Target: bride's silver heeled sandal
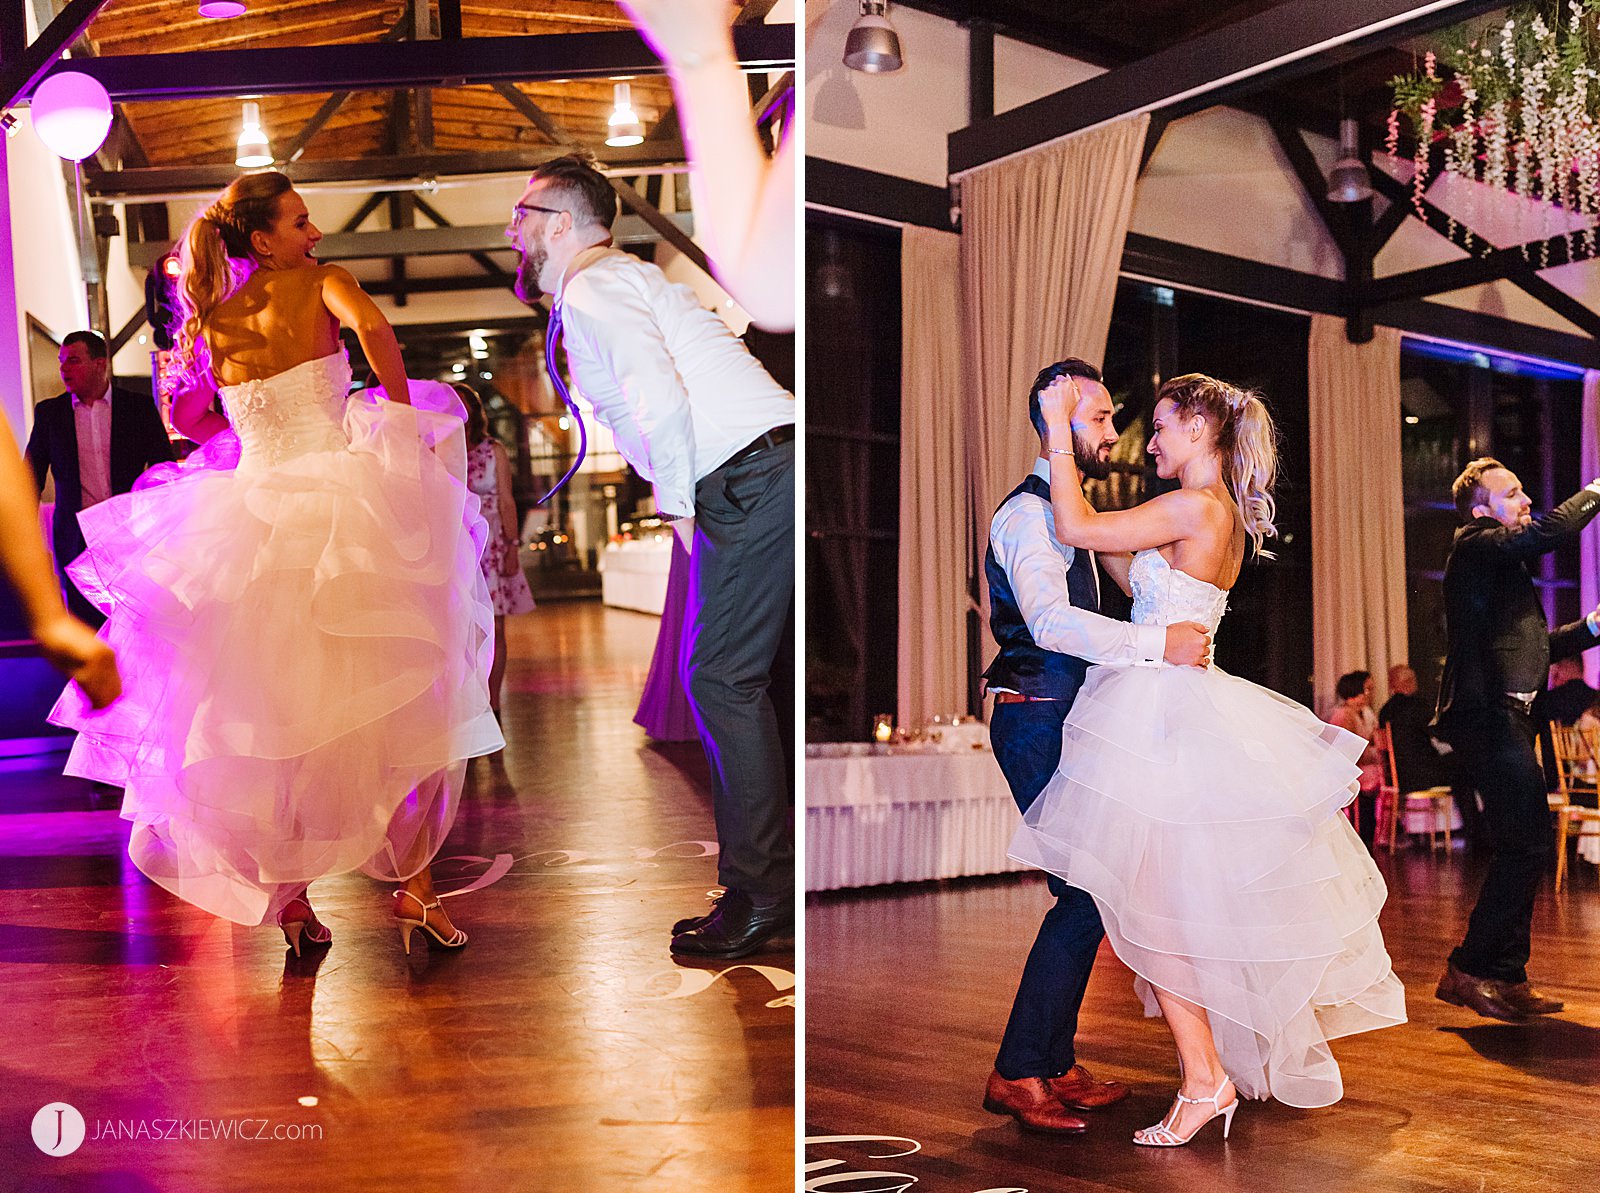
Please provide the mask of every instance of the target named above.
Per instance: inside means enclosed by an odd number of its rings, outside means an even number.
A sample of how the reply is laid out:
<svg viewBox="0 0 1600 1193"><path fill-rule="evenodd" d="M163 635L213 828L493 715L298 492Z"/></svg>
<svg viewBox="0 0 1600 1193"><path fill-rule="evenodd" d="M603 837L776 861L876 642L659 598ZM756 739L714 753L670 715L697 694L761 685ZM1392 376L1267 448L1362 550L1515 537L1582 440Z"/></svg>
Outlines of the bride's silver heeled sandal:
<svg viewBox="0 0 1600 1193"><path fill-rule="evenodd" d="M1226 1077L1210 1097L1190 1098L1178 1093L1173 1107L1160 1123L1136 1132L1132 1140L1137 1146L1172 1147L1185 1145L1192 1140L1205 1125L1220 1115L1223 1119L1223 1137L1226 1141L1231 1128L1231 1121L1238 1104L1237 1090L1233 1100L1224 1107L1219 1103L1220 1096L1232 1079ZM1199 1104L1211 1103L1214 1111L1194 1127L1187 1136L1179 1136L1173 1128L1183 1104Z"/></svg>

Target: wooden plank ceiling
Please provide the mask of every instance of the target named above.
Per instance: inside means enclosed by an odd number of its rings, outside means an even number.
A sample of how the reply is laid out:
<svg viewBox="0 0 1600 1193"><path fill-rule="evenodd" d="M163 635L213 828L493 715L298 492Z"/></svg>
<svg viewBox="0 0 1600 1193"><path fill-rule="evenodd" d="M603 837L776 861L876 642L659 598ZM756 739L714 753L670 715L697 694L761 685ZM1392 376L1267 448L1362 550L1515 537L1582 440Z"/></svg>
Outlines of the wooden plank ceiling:
<svg viewBox="0 0 1600 1193"><path fill-rule="evenodd" d="M414 23L408 0L250 0L247 14L226 21L199 17L195 0L110 0L85 32L89 49L98 56L372 43L409 35ZM431 91L431 146L426 119L419 119L417 97L411 92L354 93L310 140L299 160L343 160L375 155L426 152L493 152L547 146L552 143L491 87L474 86ZM124 162L156 167L232 163L243 117L240 99L125 104L121 110L145 160ZM614 31L632 26L612 0L505 0L498 4L469 3L461 4L462 35L467 38ZM581 145L602 145L613 98L610 81L519 83L519 90L569 131ZM294 140L339 83L331 78L329 93L264 96L259 101L263 127L275 152ZM650 134L672 106L670 85L664 77L631 79L634 105ZM437 30L437 4L431 4L432 29Z"/></svg>

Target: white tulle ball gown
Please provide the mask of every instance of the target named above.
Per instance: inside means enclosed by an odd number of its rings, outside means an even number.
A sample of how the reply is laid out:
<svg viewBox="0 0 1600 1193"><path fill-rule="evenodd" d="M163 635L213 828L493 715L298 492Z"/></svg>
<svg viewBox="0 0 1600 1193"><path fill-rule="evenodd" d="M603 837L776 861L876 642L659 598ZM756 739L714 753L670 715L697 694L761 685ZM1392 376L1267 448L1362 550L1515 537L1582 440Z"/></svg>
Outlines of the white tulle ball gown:
<svg viewBox="0 0 1600 1193"><path fill-rule="evenodd" d="M1132 970L1147 1015L1160 1014L1152 985L1206 1008L1219 1054L1240 1095L1310 1108L1331 1105L1343 1095L1342 1079L1329 1040L1405 1022L1404 991L1393 970L1376 921L1387 893L1382 878L1341 810L1354 796L1358 759L1366 743L1280 695L1214 668L1093 666L1065 724L1061 767L1025 817L1010 853L1094 895L1115 953ZM1158 551L1138 552L1131 568L1135 623L1164 625L1193 620L1215 631L1226 607L1226 592L1172 568Z"/></svg>
<svg viewBox="0 0 1600 1193"><path fill-rule="evenodd" d="M154 468L132 493L106 501L80 515L88 549L68 570L83 592L110 616L102 632L118 653L125 695L98 713L70 684L50 718L79 732L66 772L125 787L122 817L131 821L130 856L142 872L181 899L243 925L267 922L309 881L358 868L383 881L403 881L427 867L453 823L467 759L502 747L486 694L494 625L479 561L487 531L466 482L463 411L446 385L412 383L412 407L349 391L350 367L342 352L221 392L232 427L181 464Z"/></svg>

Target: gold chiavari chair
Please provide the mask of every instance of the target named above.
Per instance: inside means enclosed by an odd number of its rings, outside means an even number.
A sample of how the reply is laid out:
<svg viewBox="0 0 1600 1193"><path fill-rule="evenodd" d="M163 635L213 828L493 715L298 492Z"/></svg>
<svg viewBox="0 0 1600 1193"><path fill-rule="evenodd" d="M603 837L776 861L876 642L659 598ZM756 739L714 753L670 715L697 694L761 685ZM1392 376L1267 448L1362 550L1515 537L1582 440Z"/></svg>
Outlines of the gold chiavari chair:
<svg viewBox="0 0 1600 1193"><path fill-rule="evenodd" d="M1563 890L1567 865L1567 846L1573 825L1588 822L1600 823L1600 808L1585 806L1590 798L1600 802L1600 742L1595 731L1552 723L1550 727L1558 790L1551 795L1551 803L1556 815L1557 838L1555 888L1557 892ZM1574 803L1574 796L1583 799L1586 803Z"/></svg>
<svg viewBox="0 0 1600 1193"><path fill-rule="evenodd" d="M1399 784L1391 727L1379 726L1374 737L1374 743L1386 760L1386 781L1379 790L1379 828L1376 840L1385 841L1391 853L1395 848L1400 817L1414 805L1427 807L1429 811L1429 838L1430 852L1436 852L1442 846L1449 856L1450 814L1453 800L1451 787L1441 786L1402 792Z"/></svg>

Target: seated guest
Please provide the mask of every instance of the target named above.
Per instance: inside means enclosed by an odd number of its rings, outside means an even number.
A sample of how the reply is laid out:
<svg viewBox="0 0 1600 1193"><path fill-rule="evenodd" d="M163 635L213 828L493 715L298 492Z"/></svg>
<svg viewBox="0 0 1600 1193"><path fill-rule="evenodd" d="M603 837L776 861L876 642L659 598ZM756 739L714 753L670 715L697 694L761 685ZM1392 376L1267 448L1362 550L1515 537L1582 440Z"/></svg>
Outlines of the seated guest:
<svg viewBox="0 0 1600 1193"><path fill-rule="evenodd" d="M1390 697L1378 714L1378 723L1390 728L1399 785L1404 792L1451 784L1450 767L1427 729L1433 715L1433 703L1424 701L1417 695L1418 683L1414 670L1408 664L1396 664L1389 669Z"/></svg>
<svg viewBox="0 0 1600 1193"><path fill-rule="evenodd" d="M1359 670L1345 674L1337 681L1336 692L1339 703L1327 717L1328 721L1365 739L1369 745L1359 759L1361 774L1357 804L1356 826L1359 834L1369 849L1373 847L1376 829L1376 802L1378 791L1384 781L1383 760L1372 743L1378 723L1372 704L1374 685L1370 672Z"/></svg>
<svg viewBox="0 0 1600 1193"><path fill-rule="evenodd" d="M1550 688L1537 698L1533 715L1536 723L1553 722L1564 725L1573 725L1600 697L1600 693L1584 681L1583 662L1581 658L1568 658L1555 663L1550 670Z"/></svg>
<svg viewBox="0 0 1600 1193"><path fill-rule="evenodd" d="M1408 664L1396 664L1389 669L1390 697L1378 714L1379 725L1389 726L1399 788L1402 793L1449 785L1468 840L1478 839L1481 819L1476 793L1469 785L1455 785L1449 747L1436 741L1427 730L1433 715L1433 705L1417 696L1418 682L1414 671Z"/></svg>

